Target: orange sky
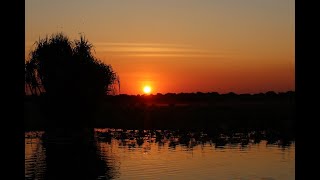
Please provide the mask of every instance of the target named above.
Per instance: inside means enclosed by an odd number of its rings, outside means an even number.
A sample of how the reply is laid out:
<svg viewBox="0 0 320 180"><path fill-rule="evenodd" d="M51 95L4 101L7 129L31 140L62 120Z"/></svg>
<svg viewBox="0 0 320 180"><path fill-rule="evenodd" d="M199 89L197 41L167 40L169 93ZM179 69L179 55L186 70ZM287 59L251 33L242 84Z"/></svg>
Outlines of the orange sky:
<svg viewBox="0 0 320 180"><path fill-rule="evenodd" d="M26 36L26 58L33 42L46 35L62 31L72 39L78 38L80 33L84 34L94 46L97 57L113 67L120 77L122 94L143 94L143 85L151 85L152 93L185 92L213 92L225 93L229 92L242 93L256 93L270 91L281 91L295 90L294 24L294 0L261 0L257 1L245 0L240 1L236 0L186 0L182 1L174 0L164 0L160 1L150 0L115 0L101 1L97 0L87 1L83 0L63 1L41 1L31 0L26 2L25 30Z"/></svg>

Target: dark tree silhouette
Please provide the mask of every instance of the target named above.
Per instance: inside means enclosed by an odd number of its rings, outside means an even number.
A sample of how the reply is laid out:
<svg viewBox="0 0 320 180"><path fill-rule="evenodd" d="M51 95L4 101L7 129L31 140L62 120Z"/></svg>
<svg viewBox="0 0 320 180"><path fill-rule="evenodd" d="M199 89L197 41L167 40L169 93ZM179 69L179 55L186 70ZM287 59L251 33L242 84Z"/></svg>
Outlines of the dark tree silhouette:
<svg viewBox="0 0 320 180"><path fill-rule="evenodd" d="M59 33L40 39L35 44L35 48L30 53L30 58L27 60L25 68L26 72L26 84L29 88L32 94L42 94L44 99L42 107L44 108L47 129L54 129L68 127L92 127L94 120L93 118L95 109L103 98L105 94L111 93L115 83L119 84L119 78L110 65L105 64L94 56L92 52L94 46L81 34L80 39L72 41L63 33Z"/></svg>
<svg viewBox="0 0 320 180"><path fill-rule="evenodd" d="M106 94L111 93L115 84L119 84L119 79L112 67L95 58L92 52L94 46L88 42L85 37L81 35L79 40L70 41L69 38L62 33L58 33L41 39L35 43L35 48L31 51L30 56L25 65L25 78L26 84L32 94L40 95L42 111L45 119L45 123L44 145L46 149L47 171L47 179L60 179L64 177L68 178L83 179L96 179L96 175L104 172L95 172L100 168L104 168L96 154L97 148L93 141L93 133L95 111Z"/></svg>
<svg viewBox="0 0 320 180"><path fill-rule="evenodd" d="M117 77L111 66L105 64L93 56L92 51L92 45L81 35L80 40L76 40L72 42L62 32L40 40L35 43L36 47L30 54L30 58L26 64L26 83L34 87L42 85L47 95L54 96L62 95L83 96L97 97L109 92L111 85L117 81Z"/></svg>

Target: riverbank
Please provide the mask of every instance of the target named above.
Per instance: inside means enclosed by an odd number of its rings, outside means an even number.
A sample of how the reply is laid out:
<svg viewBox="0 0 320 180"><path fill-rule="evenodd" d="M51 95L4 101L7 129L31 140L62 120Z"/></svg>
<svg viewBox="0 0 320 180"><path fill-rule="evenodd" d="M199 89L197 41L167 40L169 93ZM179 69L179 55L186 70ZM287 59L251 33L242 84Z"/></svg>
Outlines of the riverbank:
<svg viewBox="0 0 320 180"><path fill-rule="evenodd" d="M275 93L250 95L246 95L226 94L222 95L214 93L173 94L141 96L131 96L127 95L111 96L106 96L92 117L93 127L98 128L109 127L116 128L139 129L188 129L229 130L271 129L288 133L294 134L295 110L294 92L276 94ZM24 104L25 108L25 126L26 130L39 130L43 129L47 119L42 111L46 107L41 107L42 101L41 97L26 97Z"/></svg>

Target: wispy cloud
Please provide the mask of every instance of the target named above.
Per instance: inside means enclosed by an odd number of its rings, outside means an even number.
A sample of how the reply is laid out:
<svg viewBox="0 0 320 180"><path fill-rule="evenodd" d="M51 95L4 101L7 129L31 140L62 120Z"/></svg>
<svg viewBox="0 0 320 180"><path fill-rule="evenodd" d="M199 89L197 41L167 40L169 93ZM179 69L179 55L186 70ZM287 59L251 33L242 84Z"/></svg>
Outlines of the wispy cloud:
<svg viewBox="0 0 320 180"><path fill-rule="evenodd" d="M130 47L135 47L133 46L142 47L190 47L190 45L181 44L177 44L161 43L124 43L108 42L97 42L93 44L97 46L113 46Z"/></svg>
<svg viewBox="0 0 320 180"><path fill-rule="evenodd" d="M180 44L176 44L154 43L109 43L99 42L94 44L96 52L102 52L117 56L126 56L157 57L225 57L227 54L220 52L215 52L203 49L195 48L190 45Z"/></svg>
<svg viewBox="0 0 320 180"><path fill-rule="evenodd" d="M216 52L204 49L196 48L190 45L186 44L180 44L158 43L129 43L107 42L97 42L93 43L95 51L100 53L100 52L108 54L114 56L119 56L142 57L192 57L215 58L220 58L229 56L231 52ZM27 57L30 50L33 48L34 42L25 42L25 51Z"/></svg>

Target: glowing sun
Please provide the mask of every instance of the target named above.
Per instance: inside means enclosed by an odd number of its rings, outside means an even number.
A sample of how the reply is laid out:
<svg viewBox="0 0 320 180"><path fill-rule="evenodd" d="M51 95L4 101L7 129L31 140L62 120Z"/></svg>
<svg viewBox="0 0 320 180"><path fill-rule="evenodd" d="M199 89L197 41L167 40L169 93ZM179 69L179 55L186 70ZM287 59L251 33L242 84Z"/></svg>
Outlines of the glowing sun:
<svg viewBox="0 0 320 180"><path fill-rule="evenodd" d="M143 93L149 94L151 91L151 87L149 86L144 86L143 91L145 92Z"/></svg>

